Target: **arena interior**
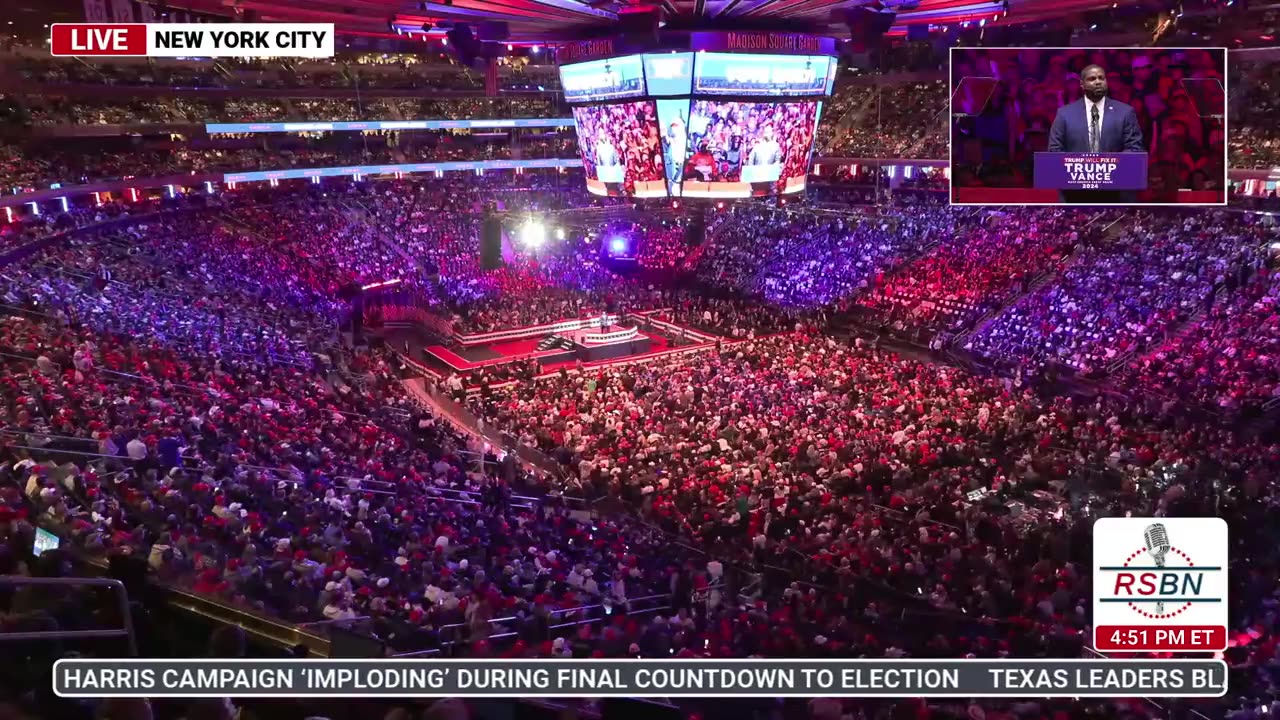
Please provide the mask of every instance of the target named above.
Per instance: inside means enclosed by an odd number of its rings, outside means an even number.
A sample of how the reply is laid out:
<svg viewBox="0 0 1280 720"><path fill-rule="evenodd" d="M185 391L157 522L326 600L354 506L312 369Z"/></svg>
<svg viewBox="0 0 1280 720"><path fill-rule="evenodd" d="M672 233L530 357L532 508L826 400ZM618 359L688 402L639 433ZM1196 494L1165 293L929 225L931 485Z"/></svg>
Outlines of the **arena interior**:
<svg viewBox="0 0 1280 720"><path fill-rule="evenodd" d="M15 0L0 33L0 505L0 641L6 639L0 717L132 720L655 718L793 720L1259 720L1280 709L1280 308L1279 276L1280 74L1276 6L1242 0L1098 1L560 0L133 2L152 18L336 23L339 43L332 61L52 58L48 24L85 18L79 2ZM51 693L51 663L67 656L223 657L686 658L1090 658L1092 521L1123 515L1220 516L1231 525L1229 695L1215 700L872 699L652 701L628 706L582 701L71 700ZM1024 46L1118 48L1072 55L1070 70L1104 55L1127 91L1174 104L1182 53L1152 68L1127 48L1228 48L1226 132L1161 134L1184 181L1226 194L1224 206L951 205L949 51ZM609 36L624 42L718 31L799 33L832 38L834 83L815 127L795 129L809 111L695 100L687 166L662 160L668 139L631 126L650 109L572 104L558 70L571 43ZM726 112L762 117L790 143L776 187L751 177L732 138L712 141ZM95 586L25 585L22 577L124 579L128 605ZM1014 106L1023 87L1067 87L1076 76L1021 73L1024 81L999 99ZM1226 151L1225 173L1179 158L1214 141ZM376 122L443 121L422 128L368 129ZM614 140L628 160L615 177L608 166ZM68 630L58 641L19 634ZM663 183L683 171L684 194Z"/></svg>

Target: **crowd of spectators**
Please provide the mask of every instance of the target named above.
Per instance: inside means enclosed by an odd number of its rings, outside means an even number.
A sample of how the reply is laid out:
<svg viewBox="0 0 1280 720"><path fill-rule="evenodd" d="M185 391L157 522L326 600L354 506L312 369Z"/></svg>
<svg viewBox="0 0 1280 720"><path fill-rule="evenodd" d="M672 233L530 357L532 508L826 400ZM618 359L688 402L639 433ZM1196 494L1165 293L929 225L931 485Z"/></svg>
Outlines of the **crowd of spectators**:
<svg viewBox="0 0 1280 720"><path fill-rule="evenodd" d="M598 314L605 306L609 289L635 290L607 268L589 246L559 239L543 248L523 247L516 222L507 223L503 266L489 270L480 266L480 223L484 210L474 194L477 187L488 187L488 198L501 198L502 211L517 219L521 212L595 206L602 202L582 189L581 176L523 175L513 182L498 180L486 184L473 178L375 189L359 206L384 241L398 248L402 258L400 275L416 290L449 311L458 330L482 333L507 327L536 325L576 316L578 312ZM410 267L414 277L402 275Z"/></svg>
<svg viewBox="0 0 1280 720"><path fill-rule="evenodd" d="M1263 242L1272 232L1255 219L1222 212L1192 212L1146 213L1124 220L1120 236L1081 248L1053 282L1027 296L979 330L965 344L966 349L997 360L1026 367L1041 367L1052 363L1085 375L1104 373L1110 365L1158 347L1170 332L1204 307L1210 295L1237 266L1258 264Z"/></svg>
<svg viewBox="0 0 1280 720"><path fill-rule="evenodd" d="M297 362L307 357L307 345L333 331L331 322L303 321L295 309L304 299L316 303L333 303L325 288L298 286L271 288L272 294L246 294L247 289L231 285L213 293L205 286L214 277L244 276L262 270L240 244L209 223L182 217L134 225L124 230L110 229L71 241L65 248L50 249L29 259L11 273L3 296L7 305L33 308L68 322L109 333L147 332L163 342L204 352L239 351ZM210 249L209 257L200 257L191 251L198 245ZM264 318L279 317L279 323L264 323ZM182 313L173 312L176 304L185 306Z"/></svg>
<svg viewBox="0 0 1280 720"><path fill-rule="evenodd" d="M1280 286L1274 272L1277 257L1273 251L1262 256L1254 256L1227 269L1202 319L1148 356L1135 359L1122 368L1116 379L1121 386L1138 392L1154 394L1193 407L1202 407L1229 417L1255 414L1264 406L1280 397L1280 350L1277 346L1276 324L1280 319Z"/></svg>
<svg viewBox="0 0 1280 720"><path fill-rule="evenodd" d="M244 59L227 59L219 65L207 60L177 59L143 62L117 59L110 61L82 62L70 58L49 56L47 48L7 44L0 52L9 71L26 80L48 85L90 85L207 88L271 88L275 89L332 88L371 90L410 90L417 89L456 92L477 92L483 90L483 74L459 64L451 52L430 52L394 54L341 52L331 59L312 59L291 63ZM544 69L549 66L531 66L502 63L498 75L508 85L523 91L553 91L558 88L557 75Z"/></svg>
<svg viewBox="0 0 1280 720"><path fill-rule="evenodd" d="M298 327L300 318L315 324L327 316L316 305L292 304L290 322L277 324L266 309L220 297L222 316L213 319L198 302L171 303L172 325L198 326L220 341L191 347L148 313L148 292L122 282L121 296L143 307L115 307L130 328L76 317L4 320L0 343L23 354L5 355L4 415L8 429L44 449L72 439L98 449L103 463L74 471L71 482L42 465L6 463L5 478L36 511L89 553L135 554L163 580L189 582L193 590L294 621L376 614L383 632L401 632L396 642L439 646L443 626L454 622L487 637L490 617L527 608L530 616L565 603L574 608L604 596L596 582L571 582L592 567L619 603L644 592L654 557L640 533L626 533L638 563L610 544L573 550L574 538L590 533L586 525L561 516L541 516L530 505L484 505L472 501L491 483L464 461L465 444L416 407L385 362L378 356L352 355ZM176 291L208 296L207 281L228 282L225 292L296 298L313 289L315 272L280 245L266 245L246 237L212 245L206 258L182 241L210 228L146 226L148 237L164 240L174 272L155 271ZM314 355L307 363L265 354L228 320L290 328ZM94 260L118 277L127 267L99 255L95 245L73 245L42 261ZM49 277L19 276L19 286L46 286ZM51 307L30 296L17 300L36 313ZM202 264L194 276L180 267L184 257ZM91 295L102 285L89 279L80 291ZM236 249L244 254L229 261L216 253ZM340 369L354 383L318 371ZM621 534L610 521L600 531ZM559 580L543 571L559 566ZM79 264L63 269L72 278Z"/></svg>
<svg viewBox="0 0 1280 720"><path fill-rule="evenodd" d="M424 99L391 97L337 98L291 98L243 96L228 98L204 97L197 95L127 99L69 96L52 93L15 95L17 106L15 118L35 126L85 125L202 124L208 122L332 121L513 118L566 116L567 112L552 99L531 96L488 98L469 97Z"/></svg>
<svg viewBox="0 0 1280 720"><path fill-rule="evenodd" d="M94 205L68 205L67 211L36 214L29 213L16 216L12 222L0 224L0 256L58 233L127 217L155 212L161 209L161 203L143 198L137 202L127 203L113 200Z"/></svg>
<svg viewBox="0 0 1280 720"><path fill-rule="evenodd" d="M583 161L584 171L589 179L618 187L617 191L627 195L635 194L638 183L658 183L664 180L664 165L654 102L641 101L599 106L578 106L573 109L580 155ZM620 175L614 171L621 167Z"/></svg>
<svg viewBox="0 0 1280 720"><path fill-rule="evenodd" d="M292 137L273 141L257 136L223 139L194 146L163 141L104 152L101 142L45 142L30 146L0 145L0 187L40 189L56 182L64 185L79 184L132 177L159 177L194 173L251 171L298 168L321 168L347 165L518 159L573 159L576 155L576 144L571 138L556 134L530 136L517 140L461 134L411 135L391 131L360 136L349 133L317 133L302 139Z"/></svg>
<svg viewBox="0 0 1280 720"><path fill-rule="evenodd" d="M1184 399L1229 410L1260 406L1275 395L1273 228L1240 213L1163 210L1122 218L1111 236L1093 237L1088 216L1065 210L974 212L920 205L854 213L755 207L717 213L695 265L698 292L650 286L607 270L594 243L571 242L540 253L517 247L502 270L480 269L477 226L495 197L513 214L602 203L548 176L351 185L262 204L171 213L129 225L76 233L6 268L0 338L0 512L57 529L79 551L142 558L157 579L292 622L361 617L397 650L436 650L482 657L1078 657L1088 633L1090 526L1098 515L1218 515L1230 518L1236 543L1259 550L1232 568L1232 635L1280 631L1265 599L1276 593L1274 440L1187 417ZM391 355L338 346L342 287L393 278L435 296L462 330L502 329L606 309L669 308L665 318L721 336L713 348L644 364L527 376L471 399L470 410L562 466L561 480L529 478L504 456L479 469L476 446L423 407ZM1137 397L1044 395L1014 378L988 377L818 332L819 311L861 306L885 315L950 298L960 305L913 316L912 322L949 327L1010 300L1032 272L1056 268L1057 274L971 336L971 351L1031 368L1054 359L1086 372L1134 354L1121 380ZM935 702L936 717L1050 717L1080 704ZM1232 650L1233 688L1266 688L1275 642ZM924 712L922 702L816 704L803 716L822 720L842 714ZM552 628L567 609L607 602L617 613L567 630ZM620 509L588 521L566 511L579 499L611 499ZM68 448L102 456L70 466L43 461ZM1137 711L1105 706L1095 716L1115 719ZM655 594L665 609L644 611L637 599Z"/></svg>
<svg viewBox="0 0 1280 720"><path fill-rule="evenodd" d="M874 86L850 85L839 88L828 105L824 105L819 144L820 155L840 157L869 157L944 159L948 157L947 116L947 84L945 80L895 83Z"/></svg>
<svg viewBox="0 0 1280 720"><path fill-rule="evenodd" d="M897 214L888 217L767 208L740 207L708 230L708 247L701 253L696 271L702 282L792 308L813 309L832 306L868 288L880 272L925 248L949 232L952 222L949 210L934 208L915 208L916 212Z"/></svg>
<svg viewBox="0 0 1280 720"><path fill-rule="evenodd" d="M1154 410L1107 401L1045 400L1009 384L819 336L794 335L749 342L681 360L547 377L473 401L473 410L566 465L570 492L621 498L660 526L735 561L810 568L801 575L817 585L783 585L783 607L710 608L692 630L713 657L794 655L825 657L1079 656L1088 621L1088 528L1096 515L1208 512L1214 493L1208 479L1224 471L1241 494L1231 496L1226 514L1272 512L1265 477L1277 448L1209 428L1175 430ZM986 489L1028 499L1028 510L1016 517L997 511L1001 503L969 501L968 494ZM920 604L902 614L903 597L914 597ZM1240 614L1256 622L1260 608Z"/></svg>
<svg viewBox="0 0 1280 720"><path fill-rule="evenodd" d="M792 178L804 178L808 173L815 133L819 119L817 105L810 103L768 103L729 101L696 100L691 104L688 128L688 145L692 152L684 168L683 176L687 181L720 182L739 182L743 179L749 166L780 165L779 193Z"/></svg>
<svg viewBox="0 0 1280 720"><path fill-rule="evenodd" d="M916 262L900 266L877 280L871 291L857 302L879 324L888 326L899 333L956 333L969 328L974 321L1027 289L1028 283L1063 259L1079 241L1079 229L1091 221L1089 214L1078 210L1027 210L1019 213L997 212L978 214L976 222L957 222L956 234L941 239L940 244Z"/></svg>
<svg viewBox="0 0 1280 720"><path fill-rule="evenodd" d="M693 249L689 245L686 228L683 223L664 220L660 222L634 223L629 227L606 227L603 235L606 241L617 234L630 238L631 245L635 247L635 259L643 269L657 271L675 271L682 268L685 260Z"/></svg>
<svg viewBox="0 0 1280 720"><path fill-rule="evenodd" d="M1229 98L1230 115L1229 152L1230 167L1247 168L1269 168L1280 165L1280 139L1277 135L1274 119L1280 111L1280 63L1274 62L1232 64L1231 94Z"/></svg>

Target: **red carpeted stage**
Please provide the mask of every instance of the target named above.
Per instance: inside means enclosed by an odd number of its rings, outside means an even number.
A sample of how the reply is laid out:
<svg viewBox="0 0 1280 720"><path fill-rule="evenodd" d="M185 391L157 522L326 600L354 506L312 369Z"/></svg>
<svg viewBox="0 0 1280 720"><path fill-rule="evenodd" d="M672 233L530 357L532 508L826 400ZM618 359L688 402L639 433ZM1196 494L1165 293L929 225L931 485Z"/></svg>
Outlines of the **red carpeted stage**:
<svg viewBox="0 0 1280 720"><path fill-rule="evenodd" d="M514 362L535 359L545 368L578 361L589 362L632 356L667 349L669 342L659 334L641 330L633 324L622 325L614 322L617 318L603 317L588 321L568 321L547 326L498 331L478 336L469 336L453 348L437 345L425 347L425 353L442 365L456 372L468 372L478 368L498 366Z"/></svg>

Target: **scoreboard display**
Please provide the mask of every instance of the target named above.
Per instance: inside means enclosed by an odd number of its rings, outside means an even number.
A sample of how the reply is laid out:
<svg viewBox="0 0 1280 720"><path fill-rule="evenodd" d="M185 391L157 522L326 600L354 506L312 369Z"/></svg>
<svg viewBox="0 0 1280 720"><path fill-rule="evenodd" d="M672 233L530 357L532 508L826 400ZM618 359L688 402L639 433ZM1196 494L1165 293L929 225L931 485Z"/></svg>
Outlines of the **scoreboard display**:
<svg viewBox="0 0 1280 720"><path fill-rule="evenodd" d="M560 66L565 99L574 106L573 115L589 191L600 196L742 198L794 193L804 191L823 99L830 95L838 63L832 56L672 51L637 54Z"/></svg>
<svg viewBox="0 0 1280 720"><path fill-rule="evenodd" d="M582 102L598 102L645 96L645 79L640 55L594 61L561 67L561 84L566 101L571 103Z"/></svg>

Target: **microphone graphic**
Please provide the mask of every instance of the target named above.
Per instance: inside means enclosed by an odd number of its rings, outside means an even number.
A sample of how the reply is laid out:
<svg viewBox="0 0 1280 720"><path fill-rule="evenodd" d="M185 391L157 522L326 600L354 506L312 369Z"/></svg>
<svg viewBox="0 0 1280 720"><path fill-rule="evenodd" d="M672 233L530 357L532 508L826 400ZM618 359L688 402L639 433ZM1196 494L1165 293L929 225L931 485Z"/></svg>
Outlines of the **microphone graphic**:
<svg viewBox="0 0 1280 720"><path fill-rule="evenodd" d="M1170 545L1165 526L1159 522L1146 527L1144 531L1145 545L1157 568L1163 568L1165 564L1165 558L1170 549ZM1164 613L1164 602L1156 602L1155 613L1159 615Z"/></svg>

